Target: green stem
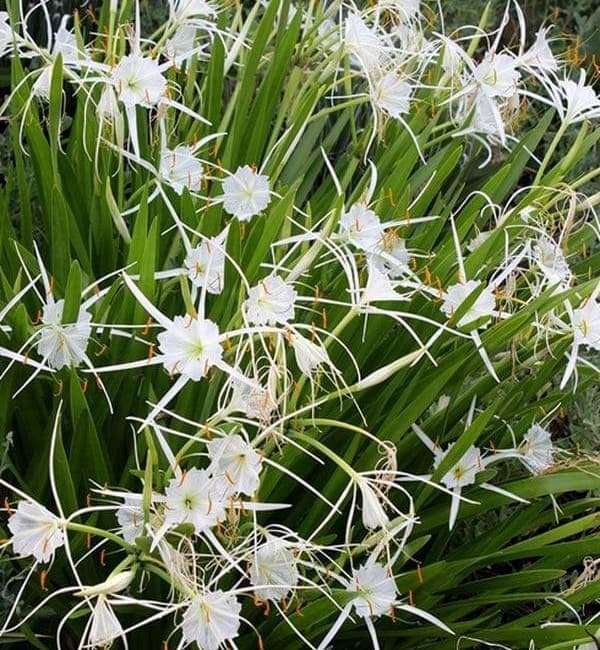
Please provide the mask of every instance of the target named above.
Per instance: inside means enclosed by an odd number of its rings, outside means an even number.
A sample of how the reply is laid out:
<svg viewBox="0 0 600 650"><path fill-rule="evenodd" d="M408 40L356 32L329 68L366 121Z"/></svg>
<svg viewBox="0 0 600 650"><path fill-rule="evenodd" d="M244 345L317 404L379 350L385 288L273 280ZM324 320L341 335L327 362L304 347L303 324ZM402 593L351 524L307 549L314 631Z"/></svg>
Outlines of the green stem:
<svg viewBox="0 0 600 650"><path fill-rule="evenodd" d="M540 167L537 173L533 183L534 186L539 184L558 145L568 126L566 122L563 122L554 137L547 151Z"/></svg>
<svg viewBox="0 0 600 650"><path fill-rule="evenodd" d="M68 530L105 538L117 544L123 548L129 553L137 553L137 548L127 542L117 535L109 531L106 531L96 527L84 524L80 524L73 522L67 522L66 527Z"/></svg>

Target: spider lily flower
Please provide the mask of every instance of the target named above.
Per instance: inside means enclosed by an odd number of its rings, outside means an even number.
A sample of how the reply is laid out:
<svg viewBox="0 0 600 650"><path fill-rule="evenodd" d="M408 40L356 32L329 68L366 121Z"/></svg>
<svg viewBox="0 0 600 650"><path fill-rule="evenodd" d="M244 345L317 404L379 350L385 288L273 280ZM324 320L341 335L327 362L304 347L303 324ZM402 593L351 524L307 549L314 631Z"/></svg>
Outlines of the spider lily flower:
<svg viewBox="0 0 600 650"><path fill-rule="evenodd" d="M223 342L228 338L228 334L220 334L217 325L210 320L189 315L176 316L172 319L166 316L151 303L127 274L123 272L123 279L135 297L148 313L164 330L157 335L159 345L158 354L143 360L94 368L93 373L111 372L161 364L170 375L180 375L173 385L154 407L146 419L140 426L140 430L153 421L156 416L170 403L189 381L201 381L212 367L216 367L246 382L252 383L232 367L223 361Z"/></svg>
<svg viewBox="0 0 600 650"><path fill-rule="evenodd" d="M325 650L330 644L354 608L355 613L365 621L375 650L379 648L375 630L372 619L380 616L392 614L397 596L397 590L394 578L389 568L380 564L370 557L365 564L358 569L354 569L350 579L342 577L338 578L344 585L347 592L352 595L351 600L347 603L326 635L319 645L317 650Z"/></svg>
<svg viewBox="0 0 600 650"><path fill-rule="evenodd" d="M237 168L235 173L227 176L222 183L223 195L218 199L223 202L223 207L226 212L241 221L248 221L253 217L264 211L271 201L271 194L268 176L256 172L249 165Z"/></svg>
<svg viewBox="0 0 600 650"><path fill-rule="evenodd" d="M377 12L386 11L392 12L403 21L412 21L420 15L420 0L377 0L376 7Z"/></svg>
<svg viewBox="0 0 600 650"><path fill-rule="evenodd" d="M541 236L532 247L532 258L540 270L544 278L548 284L558 286L559 290L563 290L567 288L571 280L572 276L569 266L559 245L555 243L552 239L546 236Z"/></svg>
<svg viewBox="0 0 600 650"><path fill-rule="evenodd" d="M383 235L383 227L379 218L376 213L365 205L357 203L342 215L339 224L339 231L341 238L359 249L369 253L376 252L381 243Z"/></svg>
<svg viewBox="0 0 600 650"><path fill-rule="evenodd" d="M14 35L9 20L9 14L5 11L0 11L0 57L2 57L13 47Z"/></svg>
<svg viewBox="0 0 600 650"><path fill-rule="evenodd" d="M217 12L213 2L208 0L168 0L172 15L176 21L183 22L191 19L202 18L214 18Z"/></svg>
<svg viewBox="0 0 600 650"><path fill-rule="evenodd" d="M203 164L195 157L195 148L185 145L179 145L171 150L166 147L161 150L158 172L159 177L172 188L178 195L182 194L185 187L191 192L199 192L204 174Z"/></svg>
<svg viewBox="0 0 600 650"><path fill-rule="evenodd" d="M556 450L552 442L551 435L549 431L538 424L533 424L526 433L522 443L517 450L518 456L529 470L534 474L540 474L551 468L554 464L554 458Z"/></svg>
<svg viewBox="0 0 600 650"><path fill-rule="evenodd" d="M52 51L53 55L61 54L65 65L74 64L78 64L81 59L88 56L86 52L81 52L74 33L68 30L66 25L71 16L64 15L62 18L58 29L54 36L54 41Z"/></svg>
<svg viewBox="0 0 600 650"><path fill-rule="evenodd" d="M115 614L109 597L126 589L131 583L135 575L135 571L130 570L116 572L103 582L96 585L83 587L76 595L87 599L96 598L92 608L89 625L84 636L84 647L108 647L117 639L121 638L126 644L126 639L124 629Z"/></svg>
<svg viewBox="0 0 600 650"><path fill-rule="evenodd" d="M412 86L393 73L387 73L375 82L372 91L372 101L377 108L394 118L400 117L410 111L410 102L412 94Z"/></svg>
<svg viewBox="0 0 600 650"><path fill-rule="evenodd" d="M380 497L376 492L370 481L365 476L360 476L356 482L362 498L362 522L366 529L371 530L381 528L385 528L389 522L389 518L381 502Z"/></svg>
<svg viewBox="0 0 600 650"><path fill-rule="evenodd" d="M389 568L375 562L368 562L353 571L352 579L346 590L357 595L351 602L356 614L363 619L382 616L391 612L397 596L397 588Z"/></svg>
<svg viewBox="0 0 600 650"><path fill-rule="evenodd" d="M37 348L38 353L52 368L59 370L64 367L79 367L87 358L86 352L92 329L90 324L91 320L91 314L83 308L80 308L76 321L71 324L62 324L62 318L65 300L54 301L53 297L48 295L48 300L42 309L41 326Z"/></svg>
<svg viewBox="0 0 600 650"><path fill-rule="evenodd" d="M225 250L228 228L225 228L218 236L208 239L203 239L199 245L189 250L184 261L184 265L187 270L187 274L193 286L198 287L206 287L207 292L213 294L220 294L224 287L225 261Z"/></svg>
<svg viewBox="0 0 600 650"><path fill-rule="evenodd" d="M410 269L411 256L406 246L405 240L399 237L394 229L385 231L379 243L378 249L370 255L369 260L370 264L380 272L393 279L399 278L407 273Z"/></svg>
<svg viewBox="0 0 600 650"><path fill-rule="evenodd" d="M474 132L487 136L490 140L505 144L507 139L506 132L506 126L504 118L501 112L500 107L495 99L482 92L478 92L475 96L474 103L474 110L471 128Z"/></svg>
<svg viewBox="0 0 600 650"><path fill-rule="evenodd" d="M61 21L59 28L50 39L48 45L50 62L44 65L32 86L32 94L37 97L46 101L49 101L51 79L54 59L60 54L65 68L72 70L91 63L88 58L87 52L80 50L74 34L67 29L66 24L70 17L65 15Z"/></svg>
<svg viewBox="0 0 600 650"><path fill-rule="evenodd" d="M156 187L148 196L148 202L153 201L157 196L161 195L178 228L187 248L192 248L188 245L188 238L182 225L169 198L163 189L162 185L168 185L176 194L181 195L185 189L195 196L200 196L199 192L204 178L204 164L208 165L207 161L197 158L198 152L210 142L222 136L222 133L213 133L201 139L191 146L185 145L178 145L172 150L167 145L167 138L163 121L161 121L161 149L158 168L138 155L127 151L109 142L106 143L122 156L150 172L154 177ZM111 119L116 105L116 115L120 116L115 93L109 85L104 89L99 106L103 102L106 91L110 90L108 111ZM137 212L140 206L136 205L122 212L122 216Z"/></svg>
<svg viewBox="0 0 600 650"><path fill-rule="evenodd" d="M560 389L564 388L570 377L576 370L577 361L580 360L579 350L582 346L590 348L594 350L600 350L600 304L597 300L597 296L600 286L599 285L582 307L573 310L568 302L565 305L570 316L571 323L570 326L573 336L573 342L571 350L569 354L569 360L560 385Z"/></svg>
<svg viewBox="0 0 600 650"><path fill-rule="evenodd" d="M473 72L473 77L474 81L484 94L491 98L509 98L515 95L520 78L520 74L518 70L517 61L513 56L505 53L487 53L481 63L477 66Z"/></svg>
<svg viewBox="0 0 600 650"><path fill-rule="evenodd" d="M489 319L495 314L496 300L492 291L489 287L485 287L481 292L467 311L461 318L458 323L458 327L465 327L473 324L483 319ZM440 309L450 318L453 316L459 307L466 301L469 296L480 287L481 281L469 280L471 281L462 282L449 286L444 295L444 299Z"/></svg>
<svg viewBox="0 0 600 650"><path fill-rule="evenodd" d="M326 366L335 370L325 348L321 345L310 340L296 332L290 332L290 339L297 365L304 376L311 377L320 368Z"/></svg>
<svg viewBox="0 0 600 650"><path fill-rule="evenodd" d="M192 56L194 53L199 54L195 48L196 36L198 31L196 25L184 23L177 27L173 35L166 41L163 53L168 59L172 60L175 66L179 66Z"/></svg>
<svg viewBox="0 0 600 650"><path fill-rule="evenodd" d="M10 332L10 326L1 325L5 317L20 301L23 296L33 287L34 287L40 276L31 279L21 290L16 293L0 311L0 332ZM0 345L0 356L9 360L9 365L16 361L33 367L40 371L47 371L53 373L54 369L43 364L30 359L21 353L12 351Z"/></svg>
<svg viewBox="0 0 600 650"><path fill-rule="evenodd" d="M93 606L90 618L89 627L84 637L84 643L83 647L100 648L110 647L116 639L122 639L125 643L125 632L114 611L106 595L99 595L96 600Z"/></svg>
<svg viewBox="0 0 600 650"><path fill-rule="evenodd" d="M528 50L518 57L518 64L526 68L530 68L544 72L557 72L559 69L559 65L550 47L547 37L550 28L542 28L537 32L535 40L533 44Z"/></svg>
<svg viewBox="0 0 600 650"><path fill-rule="evenodd" d="M276 391L276 386L264 386L260 384L252 385L232 377L231 380L231 395L228 403L224 410L227 412L241 412L250 419L262 422L266 422L270 421L273 413L277 408Z"/></svg>
<svg viewBox="0 0 600 650"><path fill-rule="evenodd" d="M122 121L117 95L114 88L112 86L106 85L101 92L100 98L96 106L96 112L98 117L110 124L116 124L120 125Z"/></svg>
<svg viewBox="0 0 600 650"><path fill-rule="evenodd" d="M477 474L482 470L482 460L480 450L474 446L470 446L466 451L460 460L441 478L441 482L451 489L462 488L475 483ZM436 447L434 458L434 468L437 469L445 458L452 448L452 444L444 451Z"/></svg>
<svg viewBox="0 0 600 650"><path fill-rule="evenodd" d="M462 498L461 494L463 489L476 483L478 474L482 472L489 465L502 459L506 456L501 452L483 457L479 448L471 445L451 468L441 477L440 482L452 491L452 497L449 518L449 530L453 529L457 519ZM416 425L412 425L412 429L421 441L432 453L434 457L434 469L438 469L452 449L455 443L450 443L445 450L432 441L422 429ZM528 503L525 499L496 486L483 482L479 487L522 503ZM472 412L466 423L471 424Z"/></svg>
<svg viewBox="0 0 600 650"><path fill-rule="evenodd" d="M239 632L241 606L234 594L219 590L215 591L206 591L193 597L184 613L181 627L183 639L186 644L197 643L200 650L217 650L237 637Z"/></svg>
<svg viewBox="0 0 600 650"><path fill-rule="evenodd" d="M393 282L387 274L379 269L374 263L368 263L368 278L367 283L361 294L361 304L368 305L373 302L382 301L397 301L403 298L395 291L395 287L398 283Z"/></svg>
<svg viewBox="0 0 600 650"><path fill-rule="evenodd" d="M151 109L161 106L171 107L190 116L203 123L208 124L207 120L190 109L169 97L167 80L163 72L173 65L171 60L160 64L155 60L140 53L139 44L134 44L134 49L132 53L124 56L101 80L106 84L114 88L117 99L123 104L129 128L129 136L135 156L140 157L140 152L137 128L136 106Z"/></svg>
<svg viewBox="0 0 600 650"><path fill-rule="evenodd" d="M126 542L133 544L137 538L144 534L144 515L142 507L141 500L131 497L125 497L123 504L116 510L116 516L119 526L118 531Z"/></svg>
<svg viewBox="0 0 600 650"><path fill-rule="evenodd" d="M229 494L243 493L252 498L259 485L259 476L262 466L262 461L261 457L250 444L237 434L231 434L221 438L216 438L206 443L208 455L211 462L209 471L213 476L222 478Z"/></svg>
<svg viewBox="0 0 600 650"><path fill-rule="evenodd" d="M418 608L397 601L398 594L396 584L390 567L381 564L372 556L359 568L353 570L351 578L337 577L345 585L346 591L353 596L319 645L317 650L325 650L330 644L345 621L350 615L352 610L363 619L370 635L374 650L380 647L378 642L373 619L386 615L393 615L395 608L418 616L438 627L449 634L455 634L452 630L434 616Z"/></svg>
<svg viewBox="0 0 600 650"><path fill-rule="evenodd" d="M458 266L458 283L449 287L444 294L441 309L450 319L469 297L472 302L472 294L476 291L478 292L476 298L459 320L458 327L469 327L471 337L485 366L494 379L499 382L497 375L493 366L482 343L478 330L480 326L486 327L491 315L496 315L496 299L491 286L487 286L481 289L481 281L467 280L459 238L453 218L450 218L451 226ZM496 284L500 284L499 278Z"/></svg>
<svg viewBox="0 0 600 650"><path fill-rule="evenodd" d="M258 598L263 600L280 601L287 598L297 585L300 578L296 560L293 552L284 541L269 534L265 543L253 552L249 569L250 583L256 587L255 593Z"/></svg>
<svg viewBox="0 0 600 650"><path fill-rule="evenodd" d="M8 528L12 535L11 542L15 552L22 556L33 556L37 562L46 563L52 560L56 550L64 545L65 539L62 521L39 503L27 500L22 500L8 522Z"/></svg>
<svg viewBox="0 0 600 650"><path fill-rule="evenodd" d="M385 43L373 27L369 27L365 22L361 16L353 12L346 17L344 24L344 43L347 54L348 53L353 64L362 69L364 73L369 74L378 72L384 60L387 48Z"/></svg>
<svg viewBox="0 0 600 650"><path fill-rule="evenodd" d="M175 316L166 330L158 334L159 352L163 356L162 363L169 374L180 374L190 380L199 381L205 376L211 367L220 363L223 355L223 349L217 325L209 320L195 318L189 315Z"/></svg>
<svg viewBox="0 0 600 650"><path fill-rule="evenodd" d="M284 324L294 319L295 311L294 304L298 295L294 288L277 275L270 275L259 282L259 284L249 290L247 299L243 302L243 308L246 319L251 323L257 325L267 325Z"/></svg>
<svg viewBox="0 0 600 650"><path fill-rule="evenodd" d="M595 119L600 117L600 99L594 89L591 85L586 85L586 71L581 68L579 81L577 83L569 79L563 79L558 81L557 85L550 85L548 88L551 93L553 99L552 103L561 116L564 126L568 126L574 124L587 120Z"/></svg>
<svg viewBox="0 0 600 650"><path fill-rule="evenodd" d="M199 534L215 526L226 518L226 494L227 490L223 480L213 478L208 471L192 468L180 477L173 478L165 489L165 524L170 526L186 523L193 524L196 534Z"/></svg>
<svg viewBox="0 0 600 650"><path fill-rule="evenodd" d="M149 108L155 106L166 96L167 86L167 81L162 72L167 66L161 65L155 60L137 53L132 53L123 57L112 71L111 82L116 91L118 99L129 109L139 106Z"/></svg>
<svg viewBox="0 0 600 650"><path fill-rule="evenodd" d="M600 304L596 299L592 298L586 302L584 306L573 311L572 323L574 335L574 339L577 345L584 345L596 350L600 350Z"/></svg>

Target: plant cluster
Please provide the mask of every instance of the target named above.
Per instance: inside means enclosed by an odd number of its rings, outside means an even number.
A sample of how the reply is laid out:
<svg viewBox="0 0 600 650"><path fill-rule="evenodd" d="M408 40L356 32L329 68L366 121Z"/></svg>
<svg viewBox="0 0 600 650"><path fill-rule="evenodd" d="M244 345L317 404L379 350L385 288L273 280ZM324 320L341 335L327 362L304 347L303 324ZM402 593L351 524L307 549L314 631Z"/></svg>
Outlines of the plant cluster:
<svg viewBox="0 0 600 650"><path fill-rule="evenodd" d="M600 99L582 71L571 76L553 49L550 27L530 36L519 4L508 4L499 25L466 26L451 32L424 19L420 0L379 0L360 6L347 2L168 0L168 20L151 35L143 32L138 0L106 1L97 15L66 16L54 27L44 0L27 9L14 0L0 16L0 53L11 65L11 88L3 104L13 157L0 199L0 429L7 440L3 477L7 518L3 558L18 568L0 639L43 648L167 647L232 648L452 648L457 647L570 648L592 642L599 625L586 609L600 594L593 557L599 556L597 500L586 494L600 485L595 459L557 445L552 423L577 390L599 379L592 352L600 350L600 296L597 196L584 194L600 168L576 170L599 138ZM502 39L511 15L520 26L520 42L509 49ZM478 517L503 512L495 530L477 529ZM565 157L556 156L564 136L575 133ZM31 21L45 23L45 38L31 36ZM541 144L552 123L558 128L550 144ZM559 589L567 570L579 576Z"/></svg>

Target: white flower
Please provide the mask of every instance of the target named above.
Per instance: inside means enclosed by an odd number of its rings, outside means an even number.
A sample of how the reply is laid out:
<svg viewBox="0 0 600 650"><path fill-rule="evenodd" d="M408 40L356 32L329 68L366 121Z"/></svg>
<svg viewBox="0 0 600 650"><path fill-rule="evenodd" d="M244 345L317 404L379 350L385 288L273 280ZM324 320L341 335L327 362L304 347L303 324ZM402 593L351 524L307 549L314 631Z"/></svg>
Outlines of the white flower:
<svg viewBox="0 0 600 650"><path fill-rule="evenodd" d="M36 502L24 500L19 503L16 511L10 518L8 522L8 529L12 533L11 542L15 553L24 556L32 556L39 562L49 562L53 557L56 549L64 545L64 534L60 520L44 507Z"/></svg>
<svg viewBox="0 0 600 650"><path fill-rule="evenodd" d="M393 73L388 73L375 83L373 99L376 106L387 113L391 116L396 118L403 114L408 113L410 109L410 102L412 91L410 84L403 80Z"/></svg>
<svg viewBox="0 0 600 650"><path fill-rule="evenodd" d="M233 392L229 405L230 411L239 411L245 414L249 418L265 422L270 420L271 416L277 405L276 401L274 397L275 391L257 384L250 385L248 382L232 377Z"/></svg>
<svg viewBox="0 0 600 650"><path fill-rule="evenodd" d="M474 71L473 75L475 80L483 92L490 98L496 97L509 98L513 96L517 90L517 85L520 78L520 74L517 68L517 63L513 57L507 54L502 53L498 54L492 53L488 53Z"/></svg>
<svg viewBox="0 0 600 650"><path fill-rule="evenodd" d="M216 525L225 518L225 490L222 482L213 480L207 471L192 468L180 477L172 479L165 490L166 502L165 523L172 524L178 524L189 523L193 525L196 533L198 534Z"/></svg>
<svg viewBox="0 0 600 650"><path fill-rule="evenodd" d="M389 614L395 603L397 593L394 579L391 575L390 569L375 562L368 561L361 567L353 571L352 581L348 587L348 591L357 595L352 602L357 615L363 618L370 618Z"/></svg>
<svg viewBox="0 0 600 650"><path fill-rule="evenodd" d="M441 482L449 488L461 488L475 483L477 474L482 470L481 453L477 447L471 446L466 451L460 460L441 478ZM437 448L434 457L434 467L437 469L455 444L451 443L445 451Z"/></svg>
<svg viewBox="0 0 600 650"><path fill-rule="evenodd" d="M208 292L212 294L220 294L224 286L225 260L225 239L227 235L227 228L219 236L209 239L203 239L201 243L190 251L185 257L184 264L188 271L188 276L193 285L200 287L206 286Z"/></svg>
<svg viewBox="0 0 600 650"><path fill-rule="evenodd" d="M471 239L467 245L467 249L471 252L473 252L483 244L493 233L493 231L480 231L475 237Z"/></svg>
<svg viewBox="0 0 600 650"><path fill-rule="evenodd" d="M463 67L463 56L464 54L462 48L450 38L444 37L442 41L443 49L442 66L445 72L452 77L456 77Z"/></svg>
<svg viewBox="0 0 600 650"><path fill-rule="evenodd" d="M197 30L196 25L184 23L178 26L173 35L166 42L164 52L165 56L171 59L180 60L184 60L189 57L194 50Z"/></svg>
<svg viewBox="0 0 600 650"><path fill-rule="evenodd" d="M144 518L140 500L130 497L126 497L123 504L119 507L116 513L117 520L120 526L119 531L124 540L132 545L138 537L144 534Z"/></svg>
<svg viewBox="0 0 600 650"><path fill-rule="evenodd" d="M131 54L123 57L113 71L112 76L112 83L116 90L119 100L127 107L139 106L150 107L156 105L166 96L167 82L161 71L161 67L155 60L136 54Z"/></svg>
<svg viewBox="0 0 600 650"><path fill-rule="evenodd" d="M192 192L199 192L203 175L203 167L201 163L195 156L191 147L184 145L178 145L172 150L166 148L161 151L159 170L160 177L171 186L176 193L181 195L185 187Z"/></svg>
<svg viewBox="0 0 600 650"><path fill-rule="evenodd" d="M12 46L13 40L13 32L9 20L9 14L5 11L0 11L0 57L4 55Z"/></svg>
<svg viewBox="0 0 600 650"><path fill-rule="evenodd" d="M63 62L67 64L73 64L78 62L81 57L75 34L67 29L66 24L69 19L69 16L64 16L61 21L59 28L54 35L54 41L52 51L52 55L62 54Z"/></svg>
<svg viewBox="0 0 600 650"><path fill-rule="evenodd" d="M377 252L373 254L370 260L373 266L383 273L392 278L397 278L405 274L409 269L409 265L411 257L406 246L405 240L399 237L394 230L389 230L384 233L380 241Z"/></svg>
<svg viewBox="0 0 600 650"><path fill-rule="evenodd" d="M573 310L572 323L575 343L578 345L584 345L600 351L600 305L595 299L589 299L583 307Z"/></svg>
<svg viewBox="0 0 600 650"><path fill-rule="evenodd" d="M362 204L354 204L341 218L339 223L340 233L347 241L356 247L367 252L375 252L380 244L383 236L383 230L379 217L371 210Z"/></svg>
<svg viewBox="0 0 600 650"><path fill-rule="evenodd" d="M126 589L131 583L135 576L135 571L131 570L124 570L110 576L104 581L95 585L85 586L75 595L79 596L86 597L104 596L118 593Z"/></svg>
<svg viewBox="0 0 600 650"><path fill-rule="evenodd" d="M91 314L84 309L80 309L76 323L61 324L64 305L64 299L56 301L52 300L43 306L41 322L42 326L37 347L37 351L47 362L50 367L60 369L66 366L71 367L78 367L86 358L86 351L91 331Z"/></svg>
<svg viewBox="0 0 600 650"><path fill-rule="evenodd" d="M110 646L115 639L124 637L124 631L121 625L105 595L100 595L97 599L95 604L92 610L90 627L87 637L87 643L85 647L99 647L106 648Z"/></svg>
<svg viewBox="0 0 600 650"><path fill-rule="evenodd" d="M114 88L107 84L102 91L101 95L96 108L97 115L111 122L119 117L120 113L117 96Z"/></svg>
<svg viewBox="0 0 600 650"><path fill-rule="evenodd" d="M302 374L309 377L320 367L324 365L331 365L329 357L323 345L317 344L302 336L295 333L291 335L291 342L297 364Z"/></svg>
<svg viewBox="0 0 600 650"><path fill-rule="evenodd" d="M533 248L533 258L539 268L547 281L551 284L563 285L568 284L571 278L571 273L568 264L560 247L554 241L547 237L542 237L536 243Z"/></svg>
<svg viewBox="0 0 600 650"><path fill-rule="evenodd" d="M260 455L239 434L232 434L221 438L217 438L206 443L208 454L211 461L210 472L214 475L223 475L232 493L243 493L251 498L259 486L259 475L262 464Z"/></svg>
<svg viewBox="0 0 600 650"><path fill-rule="evenodd" d="M294 304L298 294L293 287L276 275L271 275L260 281L259 284L249 290L248 298L244 301L244 308L246 316L249 322L258 325L266 325L283 324L293 319L295 314Z"/></svg>
<svg viewBox="0 0 600 650"><path fill-rule="evenodd" d="M366 478L361 477L356 481L362 497L362 519L364 527L370 530L385 527L389 522L389 518L384 509L376 492L371 486Z"/></svg>
<svg viewBox="0 0 600 650"><path fill-rule="evenodd" d="M210 320L193 318L188 315L184 316L176 316L169 327L158 335L159 350L164 357L163 364L166 370L171 374L181 374L194 381L198 381L205 376L210 368L222 361L223 349L220 341L219 330L216 324Z"/></svg>
<svg viewBox="0 0 600 650"><path fill-rule="evenodd" d="M249 572L251 584L258 587L255 592L258 597L266 600L279 601L287 597L299 581L299 573L294 555L284 542L271 536L264 545L257 549L249 568Z"/></svg>
<svg viewBox="0 0 600 650"><path fill-rule="evenodd" d="M213 3L208 0L171 0L172 9L176 19L180 21L186 20L192 18L197 18L212 17L216 15L216 11L213 5Z"/></svg>
<svg viewBox="0 0 600 650"><path fill-rule="evenodd" d="M384 301L397 300L401 297L396 292L394 287L395 283L386 275L385 268L381 271L374 263L368 263L368 278L367 283L362 292L361 298L362 304L367 304L378 301Z"/></svg>
<svg viewBox="0 0 600 650"><path fill-rule="evenodd" d="M585 70L581 69L579 83L577 83L569 79L560 80L558 83L557 94L555 98L557 105L562 111L563 121L567 124L572 124L580 122L587 119L592 119L600 117L600 99L592 86L585 84L586 76Z"/></svg>
<svg viewBox="0 0 600 650"><path fill-rule="evenodd" d="M475 132L480 133L493 138L497 138L500 142L504 142L506 138L506 128L496 100L482 91L478 91L474 98L474 110L471 127ZM470 106L467 111L471 111Z"/></svg>
<svg viewBox="0 0 600 650"><path fill-rule="evenodd" d="M378 0L377 5L377 9L385 9L397 12L400 16L406 20L410 20L418 15L420 10L420 0Z"/></svg>
<svg viewBox="0 0 600 650"><path fill-rule="evenodd" d="M541 29L537 32L535 41L531 48L524 53L519 59L519 63L524 66L534 68L543 71L555 72L560 68L552 52L548 42L547 35L549 28Z"/></svg>
<svg viewBox="0 0 600 650"><path fill-rule="evenodd" d="M32 86L32 91L33 95L48 102L50 94L50 89L52 70L52 66L48 65L43 68L38 76Z"/></svg>
<svg viewBox="0 0 600 650"><path fill-rule="evenodd" d="M191 601L183 616L182 627L183 639L188 644L196 642L201 650L218 650L226 644L224 643L237 637L240 625L240 616L241 606L234 595L218 590L197 595Z"/></svg>
<svg viewBox="0 0 600 650"><path fill-rule="evenodd" d="M458 327L463 327L471 324L483 318L489 317L494 314L495 306L495 296L488 286L476 297L475 301L463 316L458 323ZM470 295L482 284L478 281L471 280L466 282L458 283L449 287L444 296L444 301L441 307L442 311L450 318Z"/></svg>
<svg viewBox="0 0 600 650"><path fill-rule="evenodd" d="M271 200L269 180L267 176L254 171L249 165L237 168L235 173L223 180L223 205L226 212L234 216L241 221L247 221L252 217L260 213L267 207Z"/></svg>
<svg viewBox="0 0 600 650"><path fill-rule="evenodd" d="M550 432L537 424L533 424L528 430L520 447L521 458L532 473L537 474L544 472L554 464L554 455L555 449L552 443Z"/></svg>
<svg viewBox="0 0 600 650"><path fill-rule="evenodd" d="M374 71L378 68L383 56L385 49L383 42L374 30L366 25L362 18L357 13L350 13L345 21L344 30L344 39L347 52L351 55L352 61L367 72Z"/></svg>

